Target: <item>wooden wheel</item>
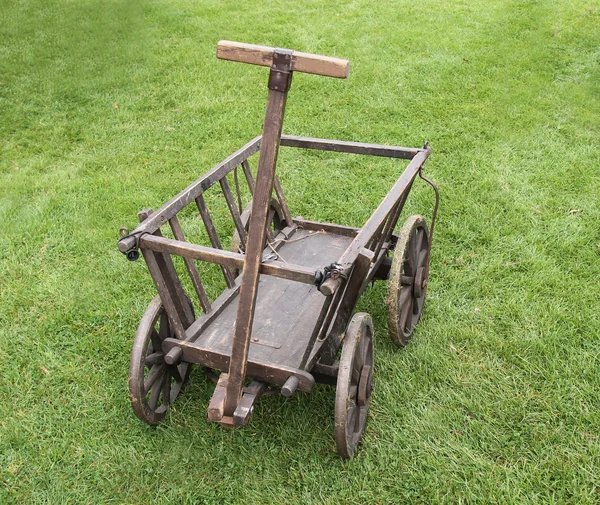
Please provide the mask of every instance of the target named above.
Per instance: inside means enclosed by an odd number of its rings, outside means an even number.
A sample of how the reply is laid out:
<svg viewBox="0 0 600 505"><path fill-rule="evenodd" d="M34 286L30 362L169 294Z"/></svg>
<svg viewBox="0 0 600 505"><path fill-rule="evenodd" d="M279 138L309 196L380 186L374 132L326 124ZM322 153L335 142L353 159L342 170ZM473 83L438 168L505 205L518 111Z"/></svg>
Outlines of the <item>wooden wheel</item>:
<svg viewBox="0 0 600 505"><path fill-rule="evenodd" d="M416 215L408 218L401 229L394 253L388 281L388 296L386 302L389 306L388 317L388 327L390 336L397 345L404 347L411 338L413 331L421 316L425 300L428 278L429 244L429 236L426 221L422 216Z"/></svg>
<svg viewBox="0 0 600 505"><path fill-rule="evenodd" d="M335 410L335 436L338 453L343 457L351 458L360 442L365 427L373 384L374 358L374 333L372 319L368 313L356 313L352 319L345 336L340 361L337 382Z"/></svg>
<svg viewBox="0 0 600 505"><path fill-rule="evenodd" d="M171 404L176 398L187 381L191 368L190 363L181 363L177 365L167 365L164 360L165 355L162 351L162 341L166 338L176 338L159 296L153 299L140 322L133 345L129 376L129 394L133 410L138 418L150 424L158 424L164 417Z"/></svg>
<svg viewBox="0 0 600 505"><path fill-rule="evenodd" d="M272 236L275 237L285 226L285 220L282 209L277 199L273 198L272 197L270 205L268 219L268 229L271 230ZM244 250L237 230L235 230L230 245L230 251L235 252L244 252ZM250 201L245 208L240 217L246 231L248 231L250 216L251 215L252 201Z"/></svg>

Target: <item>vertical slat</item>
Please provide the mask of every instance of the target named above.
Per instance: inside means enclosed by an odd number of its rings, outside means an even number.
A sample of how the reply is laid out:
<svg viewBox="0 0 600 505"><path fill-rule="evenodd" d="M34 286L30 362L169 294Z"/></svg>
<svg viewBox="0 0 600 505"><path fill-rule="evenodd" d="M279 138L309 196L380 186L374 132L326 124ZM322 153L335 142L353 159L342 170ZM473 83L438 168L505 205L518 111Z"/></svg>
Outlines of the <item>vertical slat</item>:
<svg viewBox="0 0 600 505"><path fill-rule="evenodd" d="M255 188L255 184L251 171L248 160L247 159L242 162L242 166L248 185L251 195L255 194L254 193Z"/></svg>
<svg viewBox="0 0 600 505"><path fill-rule="evenodd" d="M384 243L389 241L394 229L396 226L399 217L403 209L413 183L411 183L401 197L396 205L391 211L390 215L387 220L379 242L375 250L375 258L377 258L382 247Z"/></svg>
<svg viewBox="0 0 600 505"><path fill-rule="evenodd" d="M291 215L280 184L276 175L274 181L274 188L285 218L287 226L292 226L293 222Z"/></svg>
<svg viewBox="0 0 600 505"><path fill-rule="evenodd" d="M222 249L220 241L202 195L200 195L195 199L197 206L213 247L217 249ZM221 266L228 288L232 288L235 284L233 275L227 267Z"/></svg>
<svg viewBox="0 0 600 505"><path fill-rule="evenodd" d="M201 306L204 312L207 313L211 310L211 305L202 282L196 266L193 260L183 256L184 262L199 300ZM181 227L177 217L175 216L169 220L169 222L175 238L181 241L186 241Z"/></svg>
<svg viewBox="0 0 600 505"><path fill-rule="evenodd" d="M239 213L243 213L242 199L241 195L240 188L238 173L238 167L236 166L233 172L234 174L234 179L236 191L237 200L238 204L238 209Z"/></svg>
<svg viewBox="0 0 600 505"><path fill-rule="evenodd" d="M291 215L280 184L276 175L274 181L274 187L277 197L282 209L287 226L293 226L293 221ZM255 189L255 184L250 168L248 161L244 160L242 163L242 167L247 180L248 186L253 197ZM273 240L272 239L270 231L268 231L269 236L269 240Z"/></svg>
<svg viewBox="0 0 600 505"><path fill-rule="evenodd" d="M181 284L176 270L170 255L166 253L161 254L156 254L149 260L155 264L159 271L151 272L155 284L159 283L167 289L171 300L176 312L175 314L170 314L170 318L174 319L176 315L184 329L190 326L194 320L194 315L190 304L186 294ZM151 209L145 209L138 213L138 217L141 222L145 221L154 211ZM162 237L161 229L157 229L153 235ZM155 279L155 272L159 275ZM157 290L160 292L157 284Z"/></svg>
<svg viewBox="0 0 600 505"><path fill-rule="evenodd" d="M227 203L229 209L231 214L234 221L235 226L238 232L243 247L245 250L246 242L246 231L244 226L241 220L239 210L238 210L232 193L226 178L223 178L219 181Z"/></svg>
<svg viewBox="0 0 600 505"><path fill-rule="evenodd" d="M382 231L386 224L389 219L389 213L384 220L378 227L375 231L365 247L368 249L373 251L376 246L376 245L382 234Z"/></svg>
<svg viewBox="0 0 600 505"><path fill-rule="evenodd" d="M163 270L159 264L158 257L162 255L149 250L141 249L146 263L161 299L161 300L177 338L183 340L185 339L185 330L178 310L171 294L171 290L167 286L167 282L163 275Z"/></svg>

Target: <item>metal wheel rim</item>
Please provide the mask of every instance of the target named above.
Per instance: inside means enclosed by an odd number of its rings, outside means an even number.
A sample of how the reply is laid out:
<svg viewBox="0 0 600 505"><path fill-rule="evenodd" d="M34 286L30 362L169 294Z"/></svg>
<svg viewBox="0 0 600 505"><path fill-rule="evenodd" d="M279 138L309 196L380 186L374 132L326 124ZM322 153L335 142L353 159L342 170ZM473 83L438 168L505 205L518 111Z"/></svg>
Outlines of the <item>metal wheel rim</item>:
<svg viewBox="0 0 600 505"><path fill-rule="evenodd" d="M159 296L153 299L140 322L133 345L129 376L129 394L133 410L138 418L150 424L158 424L164 417L170 406L177 397L186 384L191 368L187 362L171 366L164 363L164 355L159 343L166 338L175 338L174 334Z"/></svg>
<svg viewBox="0 0 600 505"><path fill-rule="evenodd" d="M367 399L361 407L358 401L358 392L361 373L364 366L371 366L371 382L374 362L374 336L373 325L370 315L363 313L358 313L353 318L345 335L339 367L336 392L335 419L335 436L338 452L342 457L352 458L361 440L366 423L370 401L371 391L369 388Z"/></svg>

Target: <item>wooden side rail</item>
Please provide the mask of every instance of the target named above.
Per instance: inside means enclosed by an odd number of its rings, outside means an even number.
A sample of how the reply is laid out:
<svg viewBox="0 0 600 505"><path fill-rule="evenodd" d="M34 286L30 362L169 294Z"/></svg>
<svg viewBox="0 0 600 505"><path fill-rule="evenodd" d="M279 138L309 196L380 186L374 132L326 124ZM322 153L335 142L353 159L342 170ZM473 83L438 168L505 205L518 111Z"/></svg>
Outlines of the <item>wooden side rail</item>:
<svg viewBox="0 0 600 505"><path fill-rule="evenodd" d="M403 197L417 175L419 170L431 152L429 147L416 155L408 165L398 180L354 239L343 254L338 262L340 266L339 270L343 275L348 275L359 255L373 239L384 227L391 214L396 214L398 203ZM321 291L327 296L331 295L338 289L342 282L342 277L334 279L327 279L321 286Z"/></svg>
<svg viewBox="0 0 600 505"><path fill-rule="evenodd" d="M349 61L337 58L306 53L294 51L290 51L291 57L291 70L295 71L337 78L347 78L349 74ZM217 46L217 57L221 59L240 62L269 67L273 66L273 55L275 48L271 47L221 40Z"/></svg>
<svg viewBox="0 0 600 505"><path fill-rule="evenodd" d="M167 254L172 254L191 259L214 263L232 268L244 269L245 255L220 249L216 249L153 235L148 234L141 236L139 248ZM314 269L298 265L287 263L283 266L275 263L261 263L259 273L272 276L309 284L314 284L316 271Z"/></svg>
<svg viewBox="0 0 600 505"><path fill-rule="evenodd" d="M419 153L424 151L424 149L363 143L315 138L304 137L288 135L282 135L281 140L281 146L329 151L394 158L411 159Z"/></svg>
<svg viewBox="0 0 600 505"><path fill-rule="evenodd" d="M153 233L181 210L196 199L205 191L218 182L236 167L240 165L249 157L259 151L261 142L261 136L257 136L244 146L235 152L213 168L199 179L191 184L159 209L151 216L138 226L133 233Z"/></svg>

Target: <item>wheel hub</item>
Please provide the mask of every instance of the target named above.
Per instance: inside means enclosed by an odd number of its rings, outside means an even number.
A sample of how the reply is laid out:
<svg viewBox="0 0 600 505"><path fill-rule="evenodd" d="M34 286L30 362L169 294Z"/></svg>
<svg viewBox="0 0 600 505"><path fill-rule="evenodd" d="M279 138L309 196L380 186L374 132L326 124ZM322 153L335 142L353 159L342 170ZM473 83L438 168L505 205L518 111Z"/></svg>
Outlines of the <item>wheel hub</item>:
<svg viewBox="0 0 600 505"><path fill-rule="evenodd" d="M427 279L425 275L425 267L419 267L415 274L413 286L413 290L415 297L420 298L423 294L427 286Z"/></svg>

